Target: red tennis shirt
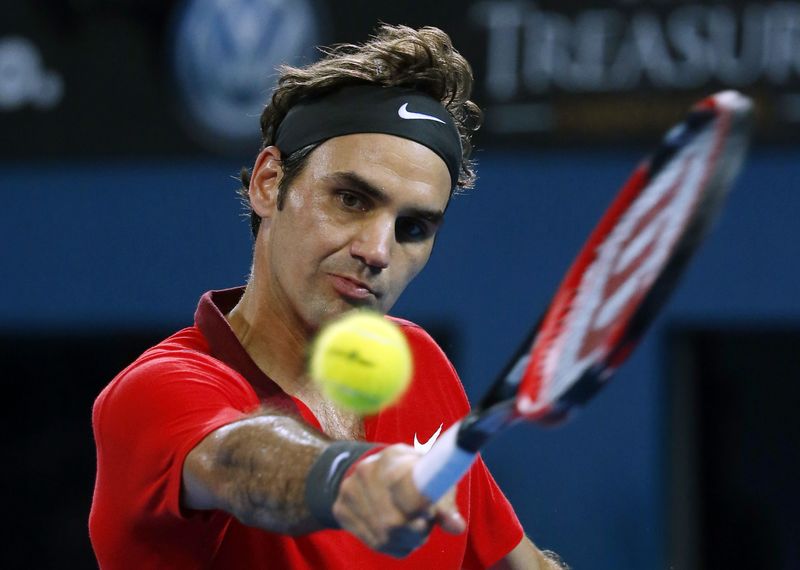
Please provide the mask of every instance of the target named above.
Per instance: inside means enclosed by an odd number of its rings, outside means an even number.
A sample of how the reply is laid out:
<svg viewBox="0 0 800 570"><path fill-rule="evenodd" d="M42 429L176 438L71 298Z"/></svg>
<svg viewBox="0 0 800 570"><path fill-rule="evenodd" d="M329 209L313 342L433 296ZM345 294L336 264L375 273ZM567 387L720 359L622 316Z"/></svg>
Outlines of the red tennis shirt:
<svg viewBox="0 0 800 570"><path fill-rule="evenodd" d="M285 407L319 430L321 424L301 401L291 398L261 372L247 354L224 318L242 295L242 288L206 293L199 302L193 326L180 331L144 353L109 384L98 397L93 408L93 424L97 450L97 476L89 523L92 546L102 569L267 569L431 569L484 568L498 561L519 543L524 533L512 509L480 459L458 486L457 503L468 524L467 532L455 537L435 528L426 544L406 558L398 560L372 551L353 536L342 530L325 530L301 536L282 535L245 526L224 511L191 511L180 506L182 466L187 453L212 431L240 419L264 403ZM454 369L440 349L419 326L397 319L409 341L414 355L415 373L411 387L399 404L365 420L366 440L387 443L425 443L467 413L468 402Z"/></svg>

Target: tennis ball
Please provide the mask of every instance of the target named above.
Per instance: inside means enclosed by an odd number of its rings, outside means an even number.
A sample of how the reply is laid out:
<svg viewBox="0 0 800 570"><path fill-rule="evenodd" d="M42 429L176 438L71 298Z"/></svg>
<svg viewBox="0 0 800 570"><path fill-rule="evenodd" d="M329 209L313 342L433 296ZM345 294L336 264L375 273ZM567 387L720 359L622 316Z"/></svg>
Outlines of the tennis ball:
<svg viewBox="0 0 800 570"><path fill-rule="evenodd" d="M413 363L408 342L399 327L378 313L363 310L348 313L323 327L311 347L309 366L310 375L321 388L324 394L341 408L363 415L373 414L387 407L399 399L407 388L411 379Z"/></svg>

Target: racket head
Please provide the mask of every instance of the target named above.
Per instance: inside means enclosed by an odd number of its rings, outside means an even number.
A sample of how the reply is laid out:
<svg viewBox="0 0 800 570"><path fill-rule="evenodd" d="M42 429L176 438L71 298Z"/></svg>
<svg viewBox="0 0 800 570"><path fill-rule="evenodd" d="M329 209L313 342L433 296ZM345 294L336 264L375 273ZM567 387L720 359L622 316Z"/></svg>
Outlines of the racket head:
<svg viewBox="0 0 800 570"><path fill-rule="evenodd" d="M597 392L629 354L670 295L689 260L717 216L730 187L740 169L747 150L752 116L752 101L735 91L724 91L704 99L693 107L685 119L667 133L659 147L637 167L588 239L560 285L534 337L505 371L504 388L497 388L494 393L507 395L510 385L516 389L515 415L545 424L558 423Z"/></svg>

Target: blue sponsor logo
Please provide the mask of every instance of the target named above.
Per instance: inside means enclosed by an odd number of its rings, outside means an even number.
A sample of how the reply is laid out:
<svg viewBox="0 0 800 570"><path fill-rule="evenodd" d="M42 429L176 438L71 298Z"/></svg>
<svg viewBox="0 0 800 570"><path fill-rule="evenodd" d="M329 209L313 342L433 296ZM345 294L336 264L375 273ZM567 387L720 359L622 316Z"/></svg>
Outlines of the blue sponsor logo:
<svg viewBox="0 0 800 570"><path fill-rule="evenodd" d="M277 68L283 64L298 65L313 61L319 43L317 17L310 0L186 0L178 16L174 32L173 67L185 114L194 133L205 142L219 149L237 151L260 140L259 117L270 96L277 77Z"/></svg>

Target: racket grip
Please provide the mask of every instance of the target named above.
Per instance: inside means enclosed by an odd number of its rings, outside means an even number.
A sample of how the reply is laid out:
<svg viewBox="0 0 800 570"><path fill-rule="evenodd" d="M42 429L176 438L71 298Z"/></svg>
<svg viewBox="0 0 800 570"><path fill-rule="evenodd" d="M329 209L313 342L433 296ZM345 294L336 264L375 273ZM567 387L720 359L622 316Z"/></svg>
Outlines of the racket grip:
<svg viewBox="0 0 800 570"><path fill-rule="evenodd" d="M461 449L457 444L457 437L462 420L451 426L439 439L430 450L415 466L413 472L413 480L420 492L432 502L438 501L451 487L457 483L472 464L478 454Z"/></svg>

